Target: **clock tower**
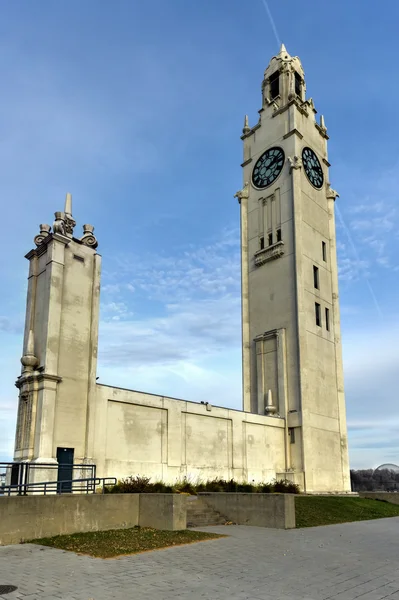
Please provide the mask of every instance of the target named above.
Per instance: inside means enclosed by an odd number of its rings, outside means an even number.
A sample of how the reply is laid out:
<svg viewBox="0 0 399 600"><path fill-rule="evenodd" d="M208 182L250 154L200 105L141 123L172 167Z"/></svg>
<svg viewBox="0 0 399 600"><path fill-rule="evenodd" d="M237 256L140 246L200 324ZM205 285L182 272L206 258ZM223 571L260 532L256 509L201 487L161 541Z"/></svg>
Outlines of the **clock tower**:
<svg viewBox="0 0 399 600"><path fill-rule="evenodd" d="M243 167L244 189L237 193L241 211L243 380L243 402L245 411L284 419L287 477L297 482L306 492L349 492L350 486L341 346L334 204L338 194L330 187L327 148L327 130L322 116L316 121L316 111L312 98L307 99L304 73L299 57L291 57L283 44L278 54L272 58L264 74L262 85L262 106L258 123L251 128L246 117L242 137L244 150Z"/></svg>

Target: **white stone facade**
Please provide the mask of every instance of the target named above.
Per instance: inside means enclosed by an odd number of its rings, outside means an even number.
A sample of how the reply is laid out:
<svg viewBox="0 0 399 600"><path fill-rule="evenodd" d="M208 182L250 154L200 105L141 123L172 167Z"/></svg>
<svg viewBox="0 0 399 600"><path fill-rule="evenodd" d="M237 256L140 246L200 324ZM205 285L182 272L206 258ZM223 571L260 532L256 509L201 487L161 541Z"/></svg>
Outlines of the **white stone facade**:
<svg viewBox="0 0 399 600"><path fill-rule="evenodd" d="M30 263L22 372L16 383L20 393L14 460L56 464L59 449L72 449L74 463L96 463L98 476L122 477L140 474L171 482L186 476L205 480L216 476L241 480L269 481L277 477L293 480L308 492L350 492L341 353L334 215L335 193L328 184L327 135L323 120L316 124L313 101L306 101L304 75L299 59L290 57L284 47L267 68L262 89L263 103L258 124L250 128L246 117L242 138L244 145L244 189L237 193L241 209L243 365L243 412L96 384L101 257L96 252L97 242L91 225L83 225L83 237L75 238L71 196L67 195L64 212L56 212L54 226L42 225L35 241L37 247L26 255ZM253 167L260 156L270 147L282 148L285 157L277 179L262 189L252 184ZM310 184L301 158L303 147L310 147L319 158L325 176L321 189ZM315 303L320 307L323 325L315 323ZM276 95L276 72L280 80Z"/></svg>

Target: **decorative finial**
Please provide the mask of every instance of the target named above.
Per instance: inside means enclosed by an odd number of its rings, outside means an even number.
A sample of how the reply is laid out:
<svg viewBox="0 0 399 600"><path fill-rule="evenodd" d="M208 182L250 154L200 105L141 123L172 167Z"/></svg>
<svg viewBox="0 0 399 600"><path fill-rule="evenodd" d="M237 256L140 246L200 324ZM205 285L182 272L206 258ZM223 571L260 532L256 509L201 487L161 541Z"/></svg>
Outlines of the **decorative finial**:
<svg viewBox="0 0 399 600"><path fill-rule="evenodd" d="M241 200L244 199L248 199L249 197L249 183L247 182L245 182L245 184L242 190L240 190L233 196L238 198L238 201L241 205Z"/></svg>
<svg viewBox="0 0 399 600"><path fill-rule="evenodd" d="M272 395L272 391L269 389L267 393L266 404L265 411L266 415L275 415L277 412L277 408L273 404Z"/></svg>
<svg viewBox="0 0 399 600"><path fill-rule="evenodd" d="M96 238L93 233L94 229L93 225L86 224L84 225L83 226L83 235L81 239L80 237L80 241L85 245L90 247L94 249L98 247L98 242Z"/></svg>
<svg viewBox="0 0 399 600"><path fill-rule="evenodd" d="M250 131L250 129L248 119L248 115L245 115L244 122L244 126L242 131L244 135L248 134Z"/></svg>
<svg viewBox="0 0 399 600"><path fill-rule="evenodd" d="M42 244L44 240L48 237L51 231L51 226L47 224L40 224L40 233L34 237L34 243L38 246Z"/></svg>
<svg viewBox="0 0 399 600"><path fill-rule="evenodd" d="M280 48L280 52L279 52L280 54L285 53L287 53L286 47L285 47L284 43L282 43Z"/></svg>
<svg viewBox="0 0 399 600"><path fill-rule="evenodd" d="M39 359L35 356L34 351L34 339L33 330L29 330L26 348L25 352L21 359L21 362L24 368L23 370L24 372L29 371L33 371L39 364Z"/></svg>

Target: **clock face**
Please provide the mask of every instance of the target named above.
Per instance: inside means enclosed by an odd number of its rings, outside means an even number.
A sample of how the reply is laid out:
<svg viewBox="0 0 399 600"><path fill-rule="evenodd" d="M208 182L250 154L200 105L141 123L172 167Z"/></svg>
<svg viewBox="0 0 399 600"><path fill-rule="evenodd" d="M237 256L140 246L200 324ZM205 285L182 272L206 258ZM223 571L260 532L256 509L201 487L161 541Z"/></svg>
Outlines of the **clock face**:
<svg viewBox="0 0 399 600"><path fill-rule="evenodd" d="M252 181L254 186L261 189L270 186L277 178L281 172L283 167L285 158L284 151L278 147L272 147L262 154L255 164L252 175Z"/></svg>
<svg viewBox="0 0 399 600"><path fill-rule="evenodd" d="M305 147L302 152L302 159L306 175L313 186L319 189L322 187L324 179L323 172L321 165L316 155L312 149Z"/></svg>

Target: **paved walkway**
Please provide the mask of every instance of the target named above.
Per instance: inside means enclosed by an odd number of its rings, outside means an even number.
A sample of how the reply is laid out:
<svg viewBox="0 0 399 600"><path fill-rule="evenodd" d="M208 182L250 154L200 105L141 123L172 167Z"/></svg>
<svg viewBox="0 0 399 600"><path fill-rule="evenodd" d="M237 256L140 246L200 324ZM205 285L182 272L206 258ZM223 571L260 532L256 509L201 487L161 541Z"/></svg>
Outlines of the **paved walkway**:
<svg viewBox="0 0 399 600"><path fill-rule="evenodd" d="M19 590L0 598L6 600L21 598L28 600L106 600L110 599L165 600L175 599L184 600L210 599L249 600L275 599L286 600L379 600L384 598L399 600L399 518L379 520L308 529L285 531L239 526L211 527L202 529L228 534L227 538L150 552L134 556L103 560L33 545L0 546L0 584L15 584Z"/></svg>

